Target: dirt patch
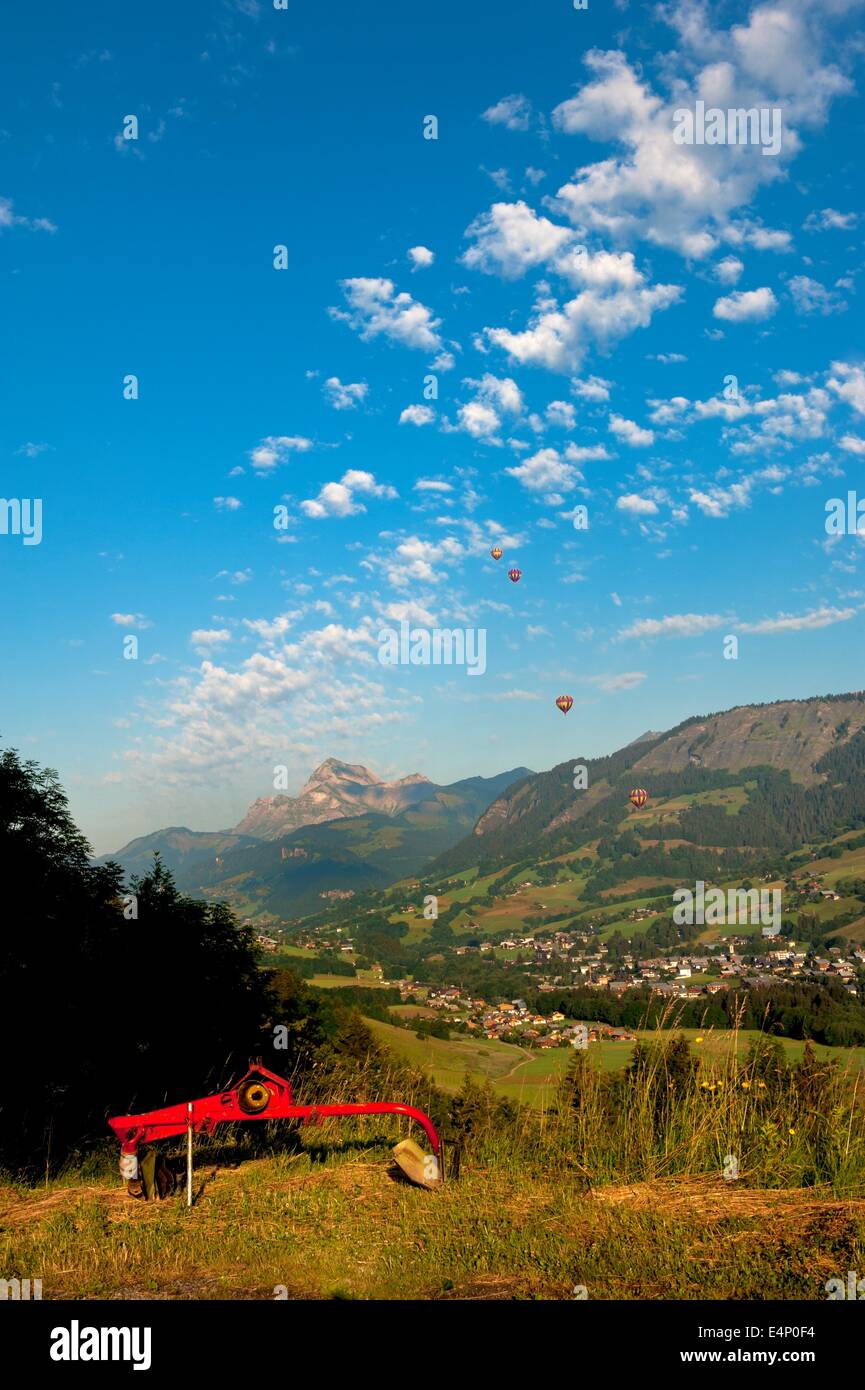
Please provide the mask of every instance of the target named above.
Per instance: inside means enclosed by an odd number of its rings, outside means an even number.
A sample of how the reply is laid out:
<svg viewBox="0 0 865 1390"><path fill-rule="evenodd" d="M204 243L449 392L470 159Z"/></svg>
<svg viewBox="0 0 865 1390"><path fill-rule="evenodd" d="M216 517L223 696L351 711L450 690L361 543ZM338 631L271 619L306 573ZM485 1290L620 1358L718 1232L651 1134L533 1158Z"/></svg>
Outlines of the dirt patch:
<svg viewBox="0 0 865 1390"><path fill-rule="evenodd" d="M593 1189L592 1196L597 1202L609 1205L624 1205L635 1211L651 1209L662 1215L689 1216L699 1219L747 1218L753 1217L774 1221L793 1219L798 1223L817 1217L825 1218L833 1214L842 1220L865 1219L865 1199L838 1199L803 1189L763 1189L742 1187L738 1182L724 1182L711 1177L706 1179L673 1179Z"/></svg>
<svg viewBox="0 0 865 1390"><path fill-rule="evenodd" d="M439 1301L507 1301L526 1298L525 1282L514 1276L477 1275L449 1289L430 1296Z"/></svg>
<svg viewBox="0 0 865 1390"><path fill-rule="evenodd" d="M37 1197L24 1197L13 1189L6 1188L0 1189L0 1228L7 1226L41 1219L80 1201L126 1199L125 1191L120 1193L99 1185L89 1185L65 1188Z"/></svg>

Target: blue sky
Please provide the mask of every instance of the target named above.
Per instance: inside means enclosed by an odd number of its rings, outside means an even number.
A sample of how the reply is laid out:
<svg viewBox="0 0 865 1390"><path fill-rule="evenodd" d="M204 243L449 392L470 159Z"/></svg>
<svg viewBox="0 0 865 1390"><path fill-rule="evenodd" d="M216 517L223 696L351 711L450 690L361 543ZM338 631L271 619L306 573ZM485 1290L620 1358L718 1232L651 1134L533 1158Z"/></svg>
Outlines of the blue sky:
<svg viewBox="0 0 865 1390"><path fill-rule="evenodd" d="M4 289L2 495L43 500L42 543L0 534L4 614L1 738L61 773L77 820L101 853L159 825L231 826L285 764L292 789L327 755L364 763L386 777L422 771L438 782L610 751L646 730L730 705L863 687L861 540L825 534L825 503L857 487L865 445L865 389L860 324L862 82L861 5L850 0L756 5L503 3L273 5L185 1L184 5L7 5L2 16L0 267ZM487 672L379 665L377 632L404 617L415 625L487 629ZM702 101L714 108L765 107L782 112L782 151L767 157L758 145L677 146L672 113ZM738 660L723 659L725 636L738 636ZM126 375L138 376L138 400L123 399ZM123 659L127 636L139 638L138 660ZM138 140L121 136L128 115L138 118ZM427 115L438 117L438 139L423 139ZM553 703L564 692L575 700L564 719ZM572 525L578 505L588 508L588 530ZM273 268L276 245L287 247L287 269Z"/></svg>

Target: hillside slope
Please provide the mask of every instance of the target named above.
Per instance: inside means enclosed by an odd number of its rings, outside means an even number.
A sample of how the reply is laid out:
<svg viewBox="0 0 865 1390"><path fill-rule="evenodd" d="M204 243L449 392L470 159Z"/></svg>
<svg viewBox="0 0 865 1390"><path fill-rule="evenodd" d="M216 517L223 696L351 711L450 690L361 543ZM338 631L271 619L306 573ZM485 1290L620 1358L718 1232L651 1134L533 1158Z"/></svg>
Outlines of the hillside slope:
<svg viewBox="0 0 865 1390"><path fill-rule="evenodd" d="M478 820L471 834L430 866L434 874L580 848L600 832L613 829L628 810L629 787L644 786L651 800L641 823L650 821L655 798L684 797L676 808L677 834L698 844L776 847L814 834L827 835L836 824L852 822L865 807L865 692L751 706L687 720L665 734L645 736L606 758L574 759L510 786ZM741 787L743 803L734 826L701 804L707 792ZM584 762L589 779L585 790L573 789L574 763Z"/></svg>

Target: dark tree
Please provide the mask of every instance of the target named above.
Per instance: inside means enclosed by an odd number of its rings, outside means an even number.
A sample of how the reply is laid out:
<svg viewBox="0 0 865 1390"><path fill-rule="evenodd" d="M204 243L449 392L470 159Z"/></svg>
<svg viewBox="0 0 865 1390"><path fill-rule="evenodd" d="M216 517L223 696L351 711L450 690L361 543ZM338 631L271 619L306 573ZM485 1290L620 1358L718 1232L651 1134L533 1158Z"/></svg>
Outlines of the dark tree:
<svg viewBox="0 0 865 1390"><path fill-rule="evenodd" d="M107 1134L105 1117L191 1097L222 1084L263 1047L270 1006L267 978L258 968L253 931L239 925L227 908L183 897L158 859L149 875L133 883L128 898L118 864L91 865L88 845L69 815L66 797L55 774L7 749L0 756L0 862L6 910L0 940L0 1016L3 1020L6 1051L0 1101L0 1164L16 1170L42 1171Z"/></svg>

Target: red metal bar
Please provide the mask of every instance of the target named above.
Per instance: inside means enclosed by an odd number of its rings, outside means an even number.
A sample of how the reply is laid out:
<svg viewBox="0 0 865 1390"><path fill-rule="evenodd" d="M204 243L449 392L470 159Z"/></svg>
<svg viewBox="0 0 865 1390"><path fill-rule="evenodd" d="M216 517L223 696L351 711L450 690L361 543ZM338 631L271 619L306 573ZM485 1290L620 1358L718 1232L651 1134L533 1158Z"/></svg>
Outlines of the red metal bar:
<svg viewBox="0 0 865 1390"><path fill-rule="evenodd" d="M196 1100L137 1114L110 1118L107 1123L120 1141L123 1153L136 1153L140 1145L186 1133L189 1124L195 1132L212 1133L218 1123L297 1118L308 1122L317 1118L373 1114L398 1114L408 1116L423 1128L436 1155L440 1157L441 1141L428 1115L416 1108L399 1103L383 1103L316 1105L299 1106L293 1103L290 1082L261 1066L253 1066L236 1086L228 1090ZM253 1078L264 1081L271 1099L260 1113L250 1115L240 1108L237 1095L244 1082Z"/></svg>
<svg viewBox="0 0 865 1390"><path fill-rule="evenodd" d="M423 1112L413 1107L398 1103L369 1103L367 1104L347 1104L321 1105L302 1107L293 1105L290 1110L291 1116L305 1118L357 1115L362 1114L395 1114L406 1115L418 1123L424 1130L436 1155L440 1154L440 1139L429 1117Z"/></svg>

